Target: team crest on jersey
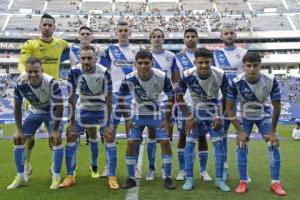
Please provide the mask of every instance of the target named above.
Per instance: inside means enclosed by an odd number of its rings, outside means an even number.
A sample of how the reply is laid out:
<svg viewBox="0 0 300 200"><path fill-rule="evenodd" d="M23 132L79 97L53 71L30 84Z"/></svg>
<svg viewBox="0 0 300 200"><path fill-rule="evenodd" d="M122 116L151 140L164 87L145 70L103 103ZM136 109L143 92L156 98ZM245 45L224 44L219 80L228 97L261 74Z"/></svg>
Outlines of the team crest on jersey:
<svg viewBox="0 0 300 200"><path fill-rule="evenodd" d="M236 54L236 58L239 59L241 58L241 55L240 54Z"/></svg>
<svg viewBox="0 0 300 200"><path fill-rule="evenodd" d="M59 48L57 49L61 48L61 45L59 43L56 43L56 48Z"/></svg>
<svg viewBox="0 0 300 200"><path fill-rule="evenodd" d="M133 49L131 50L132 54L136 54L136 51Z"/></svg>
<svg viewBox="0 0 300 200"><path fill-rule="evenodd" d="M165 59L166 62L170 62L171 60L172 59L168 56L166 56Z"/></svg>
<svg viewBox="0 0 300 200"><path fill-rule="evenodd" d="M213 82L213 83L209 89L209 95L207 96L211 97L215 94L217 94L219 90L219 88L217 82Z"/></svg>

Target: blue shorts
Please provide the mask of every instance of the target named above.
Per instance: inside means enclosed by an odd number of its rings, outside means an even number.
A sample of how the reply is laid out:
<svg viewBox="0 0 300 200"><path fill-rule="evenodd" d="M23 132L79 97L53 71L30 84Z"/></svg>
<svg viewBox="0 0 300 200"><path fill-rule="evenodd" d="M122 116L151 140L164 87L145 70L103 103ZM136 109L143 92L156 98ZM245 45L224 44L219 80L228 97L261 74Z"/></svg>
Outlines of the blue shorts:
<svg viewBox="0 0 300 200"><path fill-rule="evenodd" d="M249 136L250 136L254 124L256 125L259 131L263 137L266 137L269 133L271 131L272 123L272 119L271 117L267 117L261 120L251 120L243 119L243 123L242 126L245 133Z"/></svg>
<svg viewBox="0 0 300 200"><path fill-rule="evenodd" d="M151 115L139 115L137 116L133 116L133 123L134 125L130 132L128 139L139 140L140 140L144 129L146 126L153 129L155 133L155 138L159 139L157 140L162 140L169 139L168 135L165 131L161 126L163 119L161 116L159 119L159 117Z"/></svg>
<svg viewBox="0 0 300 200"><path fill-rule="evenodd" d="M51 115L50 113L34 113L30 111L28 111L26 116L23 122L23 131L24 135L34 135L38 128L40 127L43 122L46 124L49 135L50 134L52 133L54 124L54 120ZM63 126L60 122L59 133L62 134L63 130Z"/></svg>
<svg viewBox="0 0 300 200"><path fill-rule="evenodd" d="M111 125L113 126L117 126L120 122L120 120L123 115L121 110L120 107L118 100L119 96L117 92L113 92L112 99L112 116ZM128 112L131 112L132 96L127 96L125 97L121 96L126 99L125 100L126 107L128 110Z"/></svg>
<svg viewBox="0 0 300 200"><path fill-rule="evenodd" d="M105 119L105 112L103 111L93 111L81 110L77 110L76 115L76 130L77 134L83 134L86 127L87 128L92 127L96 127L100 125L100 127L102 127L106 126L105 120L106 122L108 121Z"/></svg>

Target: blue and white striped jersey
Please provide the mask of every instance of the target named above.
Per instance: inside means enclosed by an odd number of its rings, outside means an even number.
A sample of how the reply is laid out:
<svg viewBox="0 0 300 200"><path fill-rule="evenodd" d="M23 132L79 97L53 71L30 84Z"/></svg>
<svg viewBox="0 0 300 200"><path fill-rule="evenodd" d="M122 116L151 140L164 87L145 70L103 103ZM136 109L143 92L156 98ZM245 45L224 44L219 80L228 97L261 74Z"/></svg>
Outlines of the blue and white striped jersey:
<svg viewBox="0 0 300 200"><path fill-rule="evenodd" d="M176 64L175 54L167 50L163 50L163 51L158 53L156 52L152 52L152 54L154 62L154 67L161 70L165 72L169 79L170 78L171 80L173 72L179 71L179 69Z"/></svg>
<svg viewBox="0 0 300 200"><path fill-rule="evenodd" d="M79 98L77 101L77 108L82 110L95 111L102 111L104 108L105 101L104 99L106 95L112 91L112 87L111 76L107 68L99 64L96 63L95 72L91 74L87 74L83 72L81 65L79 64L71 69L68 76L68 82L70 82L74 90L76 90L76 94L78 94Z"/></svg>
<svg viewBox="0 0 300 200"><path fill-rule="evenodd" d="M139 79L138 75L136 70L129 74L125 77L119 90L119 95L124 96L133 95L133 101L134 109L133 111L135 115L156 115L158 110L160 109L160 105L162 101L160 97L163 92L170 98L174 97L173 96L173 92L172 85L170 80L165 73L158 69L152 68L153 75L149 81L143 81Z"/></svg>
<svg viewBox="0 0 300 200"><path fill-rule="evenodd" d="M229 87L227 95L227 99L235 101L238 98L241 104L242 116L245 117L250 117L256 119L259 117L270 116L271 114L271 108L270 101L280 100L281 94L278 84L274 76L266 75L261 73L258 81L254 84L250 83L246 80L245 73L243 73L233 79L233 80Z"/></svg>
<svg viewBox="0 0 300 200"><path fill-rule="evenodd" d="M17 81L17 84L14 90L14 97L15 101L22 102L24 97L29 103L30 105L30 111L34 113L46 113L51 111L51 104L59 103L60 105L63 102L61 88L60 90L59 84L53 77L43 73L42 77L42 81L40 85L37 87L32 86L29 81L26 73L22 73L24 74L21 74Z"/></svg>
<svg viewBox="0 0 300 200"><path fill-rule="evenodd" d="M211 66L211 72L209 77L205 79L202 79L198 76L196 67L191 68L184 71L182 78L180 82L175 91L177 93L184 93L189 90L192 102L191 106L195 109L210 109L214 106L219 104L219 92L221 91L224 96L227 91L228 84L228 80L223 70L216 67Z"/></svg>

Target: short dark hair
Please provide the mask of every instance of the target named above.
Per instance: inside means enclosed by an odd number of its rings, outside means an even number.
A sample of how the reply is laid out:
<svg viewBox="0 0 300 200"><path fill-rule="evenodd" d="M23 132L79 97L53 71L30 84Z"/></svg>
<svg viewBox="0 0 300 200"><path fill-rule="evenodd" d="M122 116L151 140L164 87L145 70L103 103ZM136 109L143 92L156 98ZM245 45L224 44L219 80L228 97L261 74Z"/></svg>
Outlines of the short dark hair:
<svg viewBox="0 0 300 200"><path fill-rule="evenodd" d="M255 52L247 52L243 57L243 63L250 62L257 62L261 63L261 58L260 54L259 54Z"/></svg>
<svg viewBox="0 0 300 200"><path fill-rule="evenodd" d="M191 28L187 28L189 29L185 29L184 33L184 37L187 33L195 33L198 38L198 34L196 30L197 29Z"/></svg>
<svg viewBox="0 0 300 200"><path fill-rule="evenodd" d="M209 49L202 47L203 48L198 48L195 53L195 58L200 57L204 57L213 58L212 50L211 52Z"/></svg>
<svg viewBox="0 0 300 200"><path fill-rule="evenodd" d="M222 34L223 29L226 28L232 28L235 32L235 27L233 25L227 24L223 24L225 25L222 25L220 29L220 30Z"/></svg>
<svg viewBox="0 0 300 200"><path fill-rule="evenodd" d="M138 61L136 60L140 59L148 58L152 61L153 58L152 53L146 50L140 50L140 51L136 53L135 57L135 61Z"/></svg>
<svg viewBox="0 0 300 200"><path fill-rule="evenodd" d="M40 58L33 56L29 57L26 61L26 65L29 65L27 64L32 65L33 65L37 63L40 63L38 64L42 65L42 62Z"/></svg>
<svg viewBox="0 0 300 200"><path fill-rule="evenodd" d="M81 53L83 51L87 51L91 50L92 51L96 54L96 51L94 47L90 45L89 45L87 46L86 46L82 48L81 49Z"/></svg>
<svg viewBox="0 0 300 200"><path fill-rule="evenodd" d="M117 26L124 26L128 25L129 27L129 23L125 21L121 21L117 23Z"/></svg>
<svg viewBox="0 0 300 200"><path fill-rule="evenodd" d="M92 34L92 29L89 27L85 26L81 26L79 29L79 32L81 32L81 30L87 30L91 32Z"/></svg>
<svg viewBox="0 0 300 200"><path fill-rule="evenodd" d="M157 31L161 32L162 36L163 39L164 37L164 33L161 29L157 28L153 29L150 33L149 36L150 40L155 31Z"/></svg>
<svg viewBox="0 0 300 200"><path fill-rule="evenodd" d="M52 16L46 13L42 15L41 20L42 22L42 19L52 19L54 22L55 24L55 18Z"/></svg>

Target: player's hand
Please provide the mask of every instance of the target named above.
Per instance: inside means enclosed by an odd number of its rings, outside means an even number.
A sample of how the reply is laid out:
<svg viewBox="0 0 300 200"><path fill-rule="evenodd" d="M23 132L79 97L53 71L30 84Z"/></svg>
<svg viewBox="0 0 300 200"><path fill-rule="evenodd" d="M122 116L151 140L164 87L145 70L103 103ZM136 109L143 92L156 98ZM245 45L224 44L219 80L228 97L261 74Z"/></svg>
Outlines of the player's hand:
<svg viewBox="0 0 300 200"><path fill-rule="evenodd" d="M114 129L112 127L108 125L108 126L105 127L104 132L105 133L107 133L111 135L114 133Z"/></svg>
<svg viewBox="0 0 300 200"><path fill-rule="evenodd" d="M185 133L188 135L190 135L192 130L196 125L196 122L194 118L190 118L186 120L185 123Z"/></svg>
<svg viewBox="0 0 300 200"><path fill-rule="evenodd" d="M161 127L166 131L164 132L169 133L170 128L170 124L169 120L164 119L161 124Z"/></svg>
<svg viewBox="0 0 300 200"><path fill-rule="evenodd" d="M133 127L133 123L132 120L128 119L129 120L125 120L125 125L126 133L129 133L132 127Z"/></svg>
<svg viewBox="0 0 300 200"><path fill-rule="evenodd" d="M272 146L275 146L273 147L277 146L278 148L279 144L279 140L277 136L276 132L270 132L266 137L266 142L270 142Z"/></svg>
<svg viewBox="0 0 300 200"><path fill-rule="evenodd" d="M16 130L15 134L13 136L14 140L14 144L17 145L26 143L25 142L25 138L23 132L20 130Z"/></svg>
<svg viewBox="0 0 300 200"><path fill-rule="evenodd" d="M240 148L245 148L248 142L249 142L249 138L247 134L243 131L239 131L237 134L237 144L239 147Z"/></svg>
<svg viewBox="0 0 300 200"><path fill-rule="evenodd" d="M51 144L54 146L57 146L61 144L62 142L60 134L59 135L58 131L53 131L50 137Z"/></svg>
<svg viewBox="0 0 300 200"><path fill-rule="evenodd" d="M216 118L213 123L213 129L215 130L219 130L222 126L222 121L220 117L219 116L217 117Z"/></svg>

